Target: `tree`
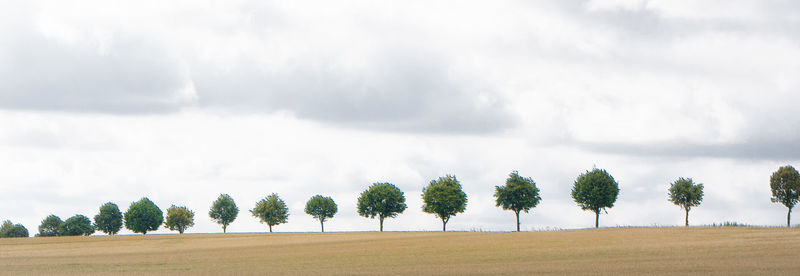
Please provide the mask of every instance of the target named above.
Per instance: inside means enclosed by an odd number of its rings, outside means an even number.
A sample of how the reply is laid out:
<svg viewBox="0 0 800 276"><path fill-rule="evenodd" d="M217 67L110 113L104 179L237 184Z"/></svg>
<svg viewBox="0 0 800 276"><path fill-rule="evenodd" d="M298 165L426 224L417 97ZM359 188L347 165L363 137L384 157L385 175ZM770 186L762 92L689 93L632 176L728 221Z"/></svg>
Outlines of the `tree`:
<svg viewBox="0 0 800 276"><path fill-rule="evenodd" d="M59 236L59 231L60 225L64 222L58 216L51 214L43 220L38 228L40 233L36 235L39 236L45 237L49 236Z"/></svg>
<svg viewBox="0 0 800 276"><path fill-rule="evenodd" d="M703 190L703 184L695 184L691 178L684 178L682 177L672 183L668 193L671 202L681 207L685 210L685 226L688 227L688 217L690 209L701 204L704 195Z"/></svg>
<svg viewBox="0 0 800 276"><path fill-rule="evenodd" d="M151 201L146 197L144 197L138 201L131 204L124 215L125 223L125 227L136 233L141 233L145 236L148 231L154 231L158 229L163 222L163 212Z"/></svg>
<svg viewBox="0 0 800 276"><path fill-rule="evenodd" d="M5 220L0 227L0 238L26 237L29 237L29 233L27 229L23 225L19 224L14 224L9 220Z"/></svg>
<svg viewBox="0 0 800 276"><path fill-rule="evenodd" d="M324 197L321 195L317 195L310 198L307 203L305 208L305 212L320 221L321 228L321 232L324 232L324 222L329 218L333 218L336 213L337 213L338 209L337 205L331 197Z"/></svg>
<svg viewBox="0 0 800 276"><path fill-rule="evenodd" d="M123 223L123 216L117 205L113 203L109 202L104 204L99 208L99 212L94 218L95 227L96 229L109 235L114 235L119 232L122 227Z"/></svg>
<svg viewBox="0 0 800 276"><path fill-rule="evenodd" d="M88 236L94 233L94 228L90 219L83 215L79 214L69 218L62 223L59 228L59 235L64 236Z"/></svg>
<svg viewBox="0 0 800 276"><path fill-rule="evenodd" d="M781 203L788 208L787 219L787 227L790 227L790 220L792 208L797 204L800 197L800 175L796 169L789 165L780 167L776 172L774 172L770 178L770 185L773 197L771 199L772 202Z"/></svg>
<svg viewBox="0 0 800 276"><path fill-rule="evenodd" d="M253 216L259 218L262 223L266 223L269 227L270 234L272 231L272 227L284 223L288 222L288 208L282 199L276 194L274 193L256 203L255 209L250 210Z"/></svg>
<svg viewBox="0 0 800 276"><path fill-rule="evenodd" d="M227 226L235 220L238 214L239 210L231 196L227 194L221 194L212 204L212 206L209 212L209 216L217 223L223 225L223 233L226 233Z"/></svg>
<svg viewBox="0 0 800 276"><path fill-rule="evenodd" d="M463 192L461 184L454 175L447 175L444 177L440 177L436 180L432 180L427 187L423 188L422 198L424 203L422 207L424 212L434 214L441 219L443 226L442 231L446 232L446 225L450 218L465 211L467 200L467 195Z"/></svg>
<svg viewBox="0 0 800 276"><path fill-rule="evenodd" d="M574 183L571 194L576 203L584 210L591 210L596 214L595 227L599 228L599 217L600 211L607 208L611 208L616 200L620 190L618 184L610 174L605 170L595 168L591 171L588 171L580 175Z"/></svg>
<svg viewBox="0 0 800 276"><path fill-rule="evenodd" d="M167 215L165 225L171 230L177 230L179 234L183 234L185 230L190 227L194 226L194 212L190 210L184 206L177 206L173 205L167 209Z"/></svg>
<svg viewBox="0 0 800 276"><path fill-rule="evenodd" d="M539 190L536 186L536 183L530 178L525 178L519 175L517 171L513 171L506 180L506 186L496 186L494 197L496 197L496 206L501 207L505 210L511 210L515 212L516 218L516 224L517 232L521 231L520 230L519 214L523 210L526 214L531 208L535 208L540 203L541 199L539 194Z"/></svg>
<svg viewBox="0 0 800 276"><path fill-rule="evenodd" d="M392 218L403 212L408 207L405 203L405 198L403 192L394 185L390 183L373 183L369 188L361 193L358 199L357 211L359 215L370 218L379 217L380 231L383 232L383 223L385 218Z"/></svg>

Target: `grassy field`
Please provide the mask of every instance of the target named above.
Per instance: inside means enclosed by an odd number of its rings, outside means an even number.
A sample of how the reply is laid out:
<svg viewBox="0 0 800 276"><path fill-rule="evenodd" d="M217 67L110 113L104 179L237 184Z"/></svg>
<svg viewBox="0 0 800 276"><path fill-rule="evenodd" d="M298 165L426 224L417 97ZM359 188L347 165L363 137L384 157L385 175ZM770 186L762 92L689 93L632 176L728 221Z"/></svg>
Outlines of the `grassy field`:
<svg viewBox="0 0 800 276"><path fill-rule="evenodd" d="M474 232L442 233L417 232L294 234L237 234L70 237L19 239L0 239L0 274L218 274L223 273L256 274L521 274L541 273L562 274L664 274L686 273L707 274L800 274L800 229L729 227L712 228L631 228L519 233L478 233Z"/></svg>

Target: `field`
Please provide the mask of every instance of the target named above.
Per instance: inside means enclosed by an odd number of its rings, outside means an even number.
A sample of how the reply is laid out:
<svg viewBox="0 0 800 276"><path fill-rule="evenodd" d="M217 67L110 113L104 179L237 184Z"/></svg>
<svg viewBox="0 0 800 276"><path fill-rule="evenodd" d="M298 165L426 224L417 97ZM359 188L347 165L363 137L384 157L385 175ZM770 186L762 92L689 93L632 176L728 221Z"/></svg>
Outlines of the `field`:
<svg viewBox="0 0 800 276"><path fill-rule="evenodd" d="M629 228L542 232L500 233L459 232L455 233L416 232L356 233L331 233L219 234L73 237L0 239L0 274L219 274L224 273L247 274L517 274L547 273L552 274L664 274L686 273L707 274L800 274L800 231L793 229L733 227L710 228Z"/></svg>

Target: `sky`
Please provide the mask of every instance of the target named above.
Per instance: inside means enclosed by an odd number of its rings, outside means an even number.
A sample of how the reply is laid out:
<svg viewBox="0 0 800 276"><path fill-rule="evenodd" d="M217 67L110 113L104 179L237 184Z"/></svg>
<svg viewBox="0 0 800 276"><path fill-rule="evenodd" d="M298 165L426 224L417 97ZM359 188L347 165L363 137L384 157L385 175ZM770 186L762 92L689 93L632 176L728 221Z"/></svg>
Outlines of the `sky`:
<svg viewBox="0 0 800 276"><path fill-rule="evenodd" d="M569 195L576 176L595 167L605 169L618 181L621 191L615 205L600 216L600 226L682 226L684 211L668 201L667 190L672 181L687 176L706 186L703 204L690 212L690 225L730 222L777 226L785 223L787 208L770 200L769 176L782 165L800 166L800 12L800 2L787 0L743 1L739 0L493 1L149 1L0 1L0 218L23 224L33 235L46 215L93 217L104 202L115 202L124 212L131 203L147 196L163 210L174 204L195 210L195 224L187 233L222 232L207 214L212 201L223 192L232 195L241 212L229 232L264 232L268 229L249 213L259 199L276 192L289 206L289 222L273 228L279 232L318 231L318 222L303 212L306 200L317 194L333 197L340 212L324 226L329 231L377 231L378 221L356 215L357 196L374 182L391 182L404 191L409 209L384 224L388 231L438 231L441 220L422 211L421 188L446 173L456 175L468 197L467 210L449 220L448 231L510 231L515 229L513 212L496 208L493 194L513 170L533 179L541 191L542 203L520 218L523 230L592 228L595 214L580 209Z"/></svg>

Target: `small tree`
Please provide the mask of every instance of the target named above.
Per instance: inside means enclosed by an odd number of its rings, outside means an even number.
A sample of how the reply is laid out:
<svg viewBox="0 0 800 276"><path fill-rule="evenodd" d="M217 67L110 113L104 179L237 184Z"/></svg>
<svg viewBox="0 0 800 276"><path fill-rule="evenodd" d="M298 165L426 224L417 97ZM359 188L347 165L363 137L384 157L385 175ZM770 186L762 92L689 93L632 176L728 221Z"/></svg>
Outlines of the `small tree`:
<svg viewBox="0 0 800 276"><path fill-rule="evenodd" d="M450 218L465 211L467 200L467 195L463 192L461 184L454 175L447 175L444 177L440 177L436 180L432 180L427 187L423 188L422 198L424 203L422 207L424 212L434 214L441 219L443 226L442 231L446 232L446 225Z"/></svg>
<svg viewBox="0 0 800 276"><path fill-rule="evenodd" d="M109 202L104 204L99 208L99 212L94 218L95 227L96 229L109 235L114 235L119 232L122 227L123 221L123 216L116 204Z"/></svg>
<svg viewBox="0 0 800 276"><path fill-rule="evenodd" d="M185 230L190 227L194 226L194 212L183 206L178 207L178 206L173 205L167 209L167 215L165 225L171 230L177 230L179 234L183 234Z"/></svg>
<svg viewBox="0 0 800 276"><path fill-rule="evenodd" d="M63 222L58 216L51 214L44 219L38 227L40 233L36 236L48 237L46 236L58 236L60 227Z"/></svg>
<svg viewBox="0 0 800 276"><path fill-rule="evenodd" d="M59 234L62 236L88 236L94 233L94 228L90 219L83 215L79 214L69 218L62 223L59 228Z"/></svg>
<svg viewBox="0 0 800 276"><path fill-rule="evenodd" d="M518 233L520 230L520 226L519 215L522 210L527 213L531 208L535 208L540 202L541 198L539 194L539 190L536 186L535 182L530 178L525 178L519 175L517 171L513 171L506 181L506 186L496 186L496 191L494 195L496 198L496 206L501 207L505 210L510 210L514 211L516 218L516 228Z"/></svg>
<svg viewBox="0 0 800 276"><path fill-rule="evenodd" d="M618 184L608 172L600 169L595 168L582 174L576 179L571 194L576 203L584 210L591 210L596 214L595 227L599 228L599 217L600 211L607 208L611 208L616 200L620 190Z"/></svg>
<svg viewBox="0 0 800 276"><path fill-rule="evenodd" d="M704 195L703 190L703 184L695 184L691 178L684 178L682 177L672 183L668 193L671 202L679 206L685 210L685 226L688 227L688 217L690 209L701 204Z"/></svg>
<svg viewBox="0 0 800 276"><path fill-rule="evenodd" d="M324 232L324 222L329 218L333 218L336 213L337 213L338 209L337 205L331 197L324 197L321 195L317 195L310 198L305 207L305 212L320 221L321 232Z"/></svg>
<svg viewBox="0 0 800 276"><path fill-rule="evenodd" d="M29 237L29 233L27 229L23 225L19 224L14 224L9 220L5 220L0 227L0 238L26 237Z"/></svg>
<svg viewBox="0 0 800 276"><path fill-rule="evenodd" d="M125 227L136 233L141 233L145 236L148 231L154 231L158 229L163 222L163 212L151 201L147 197L143 197L142 199L136 202L132 203L124 215L125 221Z"/></svg>
<svg viewBox="0 0 800 276"><path fill-rule="evenodd" d="M213 202L209 214L213 221L223 226L223 233L226 233L227 226L235 220L238 214L239 210L231 196L227 194L221 194L218 199Z"/></svg>
<svg viewBox="0 0 800 276"><path fill-rule="evenodd" d="M250 210L253 216L259 218L262 223L266 223L269 227L270 234L272 231L272 227L284 223L288 222L288 208L282 199L276 194L274 193L256 203L255 209Z"/></svg>
<svg viewBox="0 0 800 276"><path fill-rule="evenodd" d="M773 197L771 199L772 202L781 203L788 208L787 217L787 227L791 227L790 220L792 208L797 204L800 197L800 175L796 169L789 165L780 167L776 172L774 172L770 178L770 185Z"/></svg>
<svg viewBox="0 0 800 276"><path fill-rule="evenodd" d="M357 211L359 215L370 218L379 217L380 231L383 232L383 223L385 218L392 218L403 212L408 207L405 203L405 198L403 192L394 185L390 183L373 183L369 188L360 194L358 201Z"/></svg>

